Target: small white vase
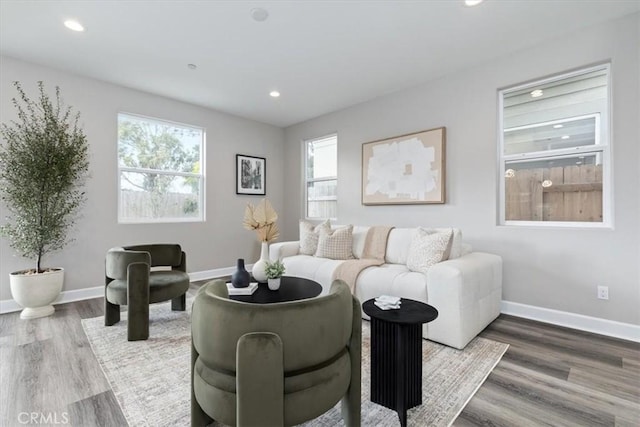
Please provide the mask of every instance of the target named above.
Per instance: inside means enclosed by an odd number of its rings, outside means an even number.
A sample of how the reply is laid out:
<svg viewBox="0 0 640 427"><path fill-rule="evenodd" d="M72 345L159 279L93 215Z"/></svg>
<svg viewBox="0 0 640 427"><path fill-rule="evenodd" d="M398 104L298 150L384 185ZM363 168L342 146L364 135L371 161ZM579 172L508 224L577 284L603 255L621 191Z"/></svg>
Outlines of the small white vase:
<svg viewBox="0 0 640 427"><path fill-rule="evenodd" d="M255 263L253 265L251 273L254 278L257 282L263 283L267 281L266 273L265 272L266 264L269 260L269 249L268 242L262 242L260 259Z"/></svg>
<svg viewBox="0 0 640 427"><path fill-rule="evenodd" d="M268 288L271 290L278 290L280 286L281 278L268 278L267 280L268 284Z"/></svg>
<svg viewBox="0 0 640 427"><path fill-rule="evenodd" d="M47 272L36 274L25 274L21 271L10 274L10 285L12 296L17 303L24 307L20 316L21 319L30 319L48 316L54 313L54 307L50 304L57 298L61 291L64 280L64 270L60 267Z"/></svg>

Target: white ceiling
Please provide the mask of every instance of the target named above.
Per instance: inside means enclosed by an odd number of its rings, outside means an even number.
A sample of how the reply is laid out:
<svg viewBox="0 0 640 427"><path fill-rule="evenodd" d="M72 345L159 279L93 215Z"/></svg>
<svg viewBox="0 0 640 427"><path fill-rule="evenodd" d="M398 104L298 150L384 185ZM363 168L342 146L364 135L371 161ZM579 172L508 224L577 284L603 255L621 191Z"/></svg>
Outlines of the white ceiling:
<svg viewBox="0 0 640 427"><path fill-rule="evenodd" d="M284 127L424 82L568 33L576 29L639 11L640 0L574 0L488 0L476 7L467 8L462 0L388 1L178 1L28 1L0 0L0 54L56 68ZM85 33L73 33L61 24L68 18L75 18L85 26ZM253 21L250 11L260 6L270 13L265 22ZM269 93L273 88L283 93L279 99L270 98ZM187 69L189 63L197 64L197 71Z"/></svg>

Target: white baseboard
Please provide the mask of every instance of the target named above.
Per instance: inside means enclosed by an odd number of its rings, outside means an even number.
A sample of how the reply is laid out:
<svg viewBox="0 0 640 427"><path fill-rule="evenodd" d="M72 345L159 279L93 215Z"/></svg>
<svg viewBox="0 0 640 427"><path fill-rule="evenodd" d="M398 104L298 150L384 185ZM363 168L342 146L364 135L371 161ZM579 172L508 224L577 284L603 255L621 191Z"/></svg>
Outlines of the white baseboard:
<svg viewBox="0 0 640 427"><path fill-rule="evenodd" d="M54 305L89 299L100 297L104 296L104 286L96 286L98 287L87 288L76 290L63 291L53 303ZM223 268L189 273L190 281L197 281L211 279L230 275L237 269L234 267ZM15 300L11 299L0 300L0 314L18 311L22 310L23 307L18 304ZM251 265L248 265L246 269L250 270Z"/></svg>
<svg viewBox="0 0 640 427"><path fill-rule="evenodd" d="M640 326L567 312L529 305L507 301L502 301L501 308L502 313L575 329L581 330L636 342L640 342ZM60 304L104 296L104 286L66 291L62 292L53 304ZM190 281L201 281L230 275L235 271L235 267L222 268L189 273ZM13 299L0 300L0 314L19 311L23 308ZM247 265L247 270L251 270L252 265Z"/></svg>
<svg viewBox="0 0 640 427"><path fill-rule="evenodd" d="M625 323L587 316L579 314L534 306L507 301L502 301L501 308L502 313L552 324L613 337L632 341L636 342L640 342L640 326L632 324Z"/></svg>
<svg viewBox="0 0 640 427"><path fill-rule="evenodd" d="M72 290L61 292L57 299L53 303L54 305L89 299L104 296L104 286L96 286L98 287L87 288L76 290ZM22 310L23 307L19 305L14 299L0 300L0 314L5 313L18 311Z"/></svg>
<svg viewBox="0 0 640 427"><path fill-rule="evenodd" d="M236 267L225 267L227 268L222 268L196 272L189 273L190 279L192 281L198 281L212 279L226 276L230 276L236 269ZM244 267L248 270L246 271L251 271L253 264L248 264Z"/></svg>

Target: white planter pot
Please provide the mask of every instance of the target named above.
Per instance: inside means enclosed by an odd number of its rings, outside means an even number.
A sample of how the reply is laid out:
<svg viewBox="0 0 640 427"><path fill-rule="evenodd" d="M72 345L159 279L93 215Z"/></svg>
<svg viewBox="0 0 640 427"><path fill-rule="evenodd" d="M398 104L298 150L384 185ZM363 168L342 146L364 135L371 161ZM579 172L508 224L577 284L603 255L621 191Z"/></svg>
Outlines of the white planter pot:
<svg viewBox="0 0 640 427"><path fill-rule="evenodd" d="M281 278L277 278L273 279L269 278L268 280L267 278L268 288L271 290L278 290L280 286L281 282Z"/></svg>
<svg viewBox="0 0 640 427"><path fill-rule="evenodd" d="M15 272L10 274L10 286L12 295L15 301L22 306L25 307L21 313L21 319L29 319L43 317L53 314L55 310L51 304L58 296L61 292L64 280L64 269L60 268L56 268L55 270L37 274L24 274L24 271Z"/></svg>
<svg viewBox="0 0 640 427"><path fill-rule="evenodd" d="M261 254L260 258L257 262L253 264L252 271L251 270L252 275L257 282L264 283L267 281L265 270L266 264L269 259L269 247L267 242L262 242L261 249Z"/></svg>

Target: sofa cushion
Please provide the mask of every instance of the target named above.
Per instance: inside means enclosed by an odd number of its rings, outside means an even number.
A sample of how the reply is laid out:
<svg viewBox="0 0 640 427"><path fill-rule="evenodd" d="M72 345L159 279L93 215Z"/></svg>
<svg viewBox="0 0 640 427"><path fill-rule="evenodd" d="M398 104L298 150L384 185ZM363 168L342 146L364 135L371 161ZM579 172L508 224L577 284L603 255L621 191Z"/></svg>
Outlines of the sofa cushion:
<svg viewBox="0 0 640 427"><path fill-rule="evenodd" d="M353 238L352 234L353 230L353 225L348 226L329 231L322 229L319 234L318 247L315 256L318 257L340 260L352 259L353 255L352 251L353 247Z"/></svg>
<svg viewBox="0 0 640 427"><path fill-rule="evenodd" d="M454 259L459 257L465 254L463 249L462 238L462 231L458 228L452 228L453 234L451 243L451 247L449 255L447 259ZM439 230L444 230L443 228Z"/></svg>
<svg viewBox="0 0 640 427"><path fill-rule="evenodd" d="M368 226L354 226L352 235L353 237L353 256L358 259L362 258L365 243L367 234L370 227Z"/></svg>
<svg viewBox="0 0 640 427"><path fill-rule="evenodd" d="M361 302L386 294L426 302L428 302L427 287L427 278L424 274L410 271L405 265L395 264L385 264L378 267L371 267L363 270L356 281L355 294Z"/></svg>
<svg viewBox="0 0 640 427"><path fill-rule="evenodd" d="M470 244L466 243L462 243L461 248L461 252L460 256L466 255L472 253L473 251L472 247ZM449 259L454 259L452 258L451 258Z"/></svg>
<svg viewBox="0 0 640 427"><path fill-rule="evenodd" d="M317 225L315 225L306 221L300 221L299 228L299 240L300 248L299 250L300 254L309 255L314 255L317 249L320 230L331 230L330 220L328 218L327 220Z"/></svg>
<svg viewBox="0 0 640 427"><path fill-rule="evenodd" d="M387 247L385 257L385 261L390 264L406 264L413 232L414 229L410 228L394 228L389 234L387 242Z"/></svg>
<svg viewBox="0 0 640 427"><path fill-rule="evenodd" d="M407 262L407 267L412 271L426 273L431 266L448 258L453 233L451 229L447 229L440 231L419 227L415 231L411 241Z"/></svg>

